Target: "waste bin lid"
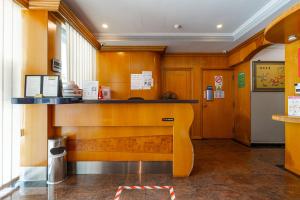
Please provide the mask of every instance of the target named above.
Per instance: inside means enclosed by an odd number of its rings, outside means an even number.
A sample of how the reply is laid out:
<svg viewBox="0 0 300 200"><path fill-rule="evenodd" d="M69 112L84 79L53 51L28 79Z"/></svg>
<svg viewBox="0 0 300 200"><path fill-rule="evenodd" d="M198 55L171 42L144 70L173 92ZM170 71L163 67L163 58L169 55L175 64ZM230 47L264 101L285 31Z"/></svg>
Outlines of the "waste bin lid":
<svg viewBox="0 0 300 200"><path fill-rule="evenodd" d="M56 147L51 149L50 150L51 154L53 155L57 155L62 154L65 150L67 148L63 147Z"/></svg>

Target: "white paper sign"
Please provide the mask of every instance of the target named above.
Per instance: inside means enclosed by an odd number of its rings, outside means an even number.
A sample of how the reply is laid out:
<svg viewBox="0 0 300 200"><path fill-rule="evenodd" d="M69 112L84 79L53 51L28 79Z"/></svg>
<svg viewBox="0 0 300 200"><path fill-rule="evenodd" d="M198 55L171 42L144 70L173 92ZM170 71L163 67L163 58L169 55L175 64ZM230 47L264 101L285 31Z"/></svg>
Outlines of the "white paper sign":
<svg viewBox="0 0 300 200"><path fill-rule="evenodd" d="M131 74L131 90L141 90L142 88L142 82L143 84L142 79L142 74Z"/></svg>
<svg viewBox="0 0 300 200"><path fill-rule="evenodd" d="M153 88L153 84L152 71L142 71L142 76L143 82L142 89L151 89L152 86Z"/></svg>
<svg viewBox="0 0 300 200"><path fill-rule="evenodd" d="M48 97L57 97L58 95L58 82L59 84L58 76L44 76L43 79L43 96Z"/></svg>
<svg viewBox="0 0 300 200"><path fill-rule="evenodd" d="M225 95L224 91L220 90L216 90L215 92L214 90L214 98L217 99L222 99L226 96Z"/></svg>
<svg viewBox="0 0 300 200"><path fill-rule="evenodd" d="M33 97L41 93L41 84L42 80L41 82L42 77L40 76L26 76L26 81L25 96L28 97Z"/></svg>
<svg viewBox="0 0 300 200"><path fill-rule="evenodd" d="M288 99L288 115L291 116L299 116L300 118L300 96L289 96Z"/></svg>
<svg viewBox="0 0 300 200"><path fill-rule="evenodd" d="M98 81L84 81L83 84L83 97L81 97L85 100L98 100Z"/></svg>

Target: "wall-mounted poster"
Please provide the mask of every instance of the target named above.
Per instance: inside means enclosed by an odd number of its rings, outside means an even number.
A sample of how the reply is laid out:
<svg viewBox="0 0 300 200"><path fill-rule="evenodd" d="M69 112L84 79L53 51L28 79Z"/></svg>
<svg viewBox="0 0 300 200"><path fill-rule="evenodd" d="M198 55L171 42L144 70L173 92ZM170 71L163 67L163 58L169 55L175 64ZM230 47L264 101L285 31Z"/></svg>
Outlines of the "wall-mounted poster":
<svg viewBox="0 0 300 200"><path fill-rule="evenodd" d="M253 71L252 75L253 85L253 91L258 92L269 92L284 91L285 81L285 62L277 61L254 61L253 64Z"/></svg>

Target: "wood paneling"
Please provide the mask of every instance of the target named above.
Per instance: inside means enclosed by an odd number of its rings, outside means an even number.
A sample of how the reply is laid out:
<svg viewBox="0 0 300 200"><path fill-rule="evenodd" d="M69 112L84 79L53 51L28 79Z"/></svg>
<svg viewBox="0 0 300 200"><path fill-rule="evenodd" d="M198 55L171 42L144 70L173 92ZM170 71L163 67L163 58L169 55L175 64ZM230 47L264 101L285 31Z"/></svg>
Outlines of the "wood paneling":
<svg viewBox="0 0 300 200"><path fill-rule="evenodd" d="M168 154L172 154L173 152L172 140L172 136L161 136L155 135L157 136L142 136L136 137L138 136L132 137L107 138L93 139L68 139L67 146L68 151L87 152L116 152L139 153L153 153Z"/></svg>
<svg viewBox="0 0 300 200"><path fill-rule="evenodd" d="M48 66L47 59L48 61L47 48L48 12L35 10L36 11L24 10L23 13L23 24L24 30L23 34L24 48L23 56L24 60L24 74L47 74L48 70ZM47 105L27 105L23 107L25 110L24 135L21 139L21 166L47 166L47 142L48 120Z"/></svg>
<svg viewBox="0 0 300 200"><path fill-rule="evenodd" d="M15 2L19 5L25 8L28 8L29 6L29 0L12 0Z"/></svg>
<svg viewBox="0 0 300 200"><path fill-rule="evenodd" d="M174 68L176 69L167 69L163 70L163 78L164 82L163 83L163 87L162 91L165 92L169 91L177 93L178 99L193 99L192 96L192 90L193 82L192 69L178 69Z"/></svg>
<svg viewBox="0 0 300 200"><path fill-rule="evenodd" d="M146 52L153 52L164 53L167 47L168 46L111 46L105 45L101 47L100 51L103 52Z"/></svg>
<svg viewBox="0 0 300 200"><path fill-rule="evenodd" d="M240 63L248 61L252 57L261 50L266 47L270 45L270 43L265 40L263 31L261 31L257 33L257 34L250 38L248 40L236 47L228 53L228 62L229 66L232 66L240 64Z"/></svg>
<svg viewBox="0 0 300 200"><path fill-rule="evenodd" d="M277 115L272 115L272 119L278 121L286 122L291 123L300 123L300 117L295 116L291 116L285 115L275 114Z"/></svg>
<svg viewBox="0 0 300 200"><path fill-rule="evenodd" d="M300 150L299 146L300 136L300 124L292 123L285 123L285 145L286 149L285 154L285 167L299 175L300 175ZM285 110L287 115L288 109L288 96L294 96L294 84L300 82L300 78L298 75L298 50L300 47L300 41L297 41L286 45L286 49L285 56L286 54L285 63Z"/></svg>
<svg viewBox="0 0 300 200"><path fill-rule="evenodd" d="M53 11L57 11L59 7L61 0L29 0L29 9L44 10Z"/></svg>
<svg viewBox="0 0 300 200"><path fill-rule="evenodd" d="M54 108L54 117L53 124L57 130L62 129L58 133L72 135L71 141L73 146L69 147L72 151L68 154L70 161L85 160L120 161L125 160L130 161L135 160L152 161L173 160L173 176L188 176L191 172L193 165L193 147L189 135L189 129L193 120L193 110L191 104L99 104L95 105L89 104L71 104L69 105L56 105ZM102 131L108 126L113 133L110 137L106 131ZM164 117L174 118L174 121L161 121ZM171 141L173 141L172 148L173 155L170 149ZM118 144L124 147L119 150ZM79 147L77 152L77 145L84 145ZM78 134L81 139L76 139ZM87 134L83 134L87 128ZM158 135L160 129L162 135ZM68 129L72 131L68 133ZM139 148L142 152L138 152Z"/></svg>
<svg viewBox="0 0 300 200"><path fill-rule="evenodd" d="M171 90L178 94L179 98L187 98L200 100L198 104L193 104L194 112L194 120L191 131L191 139L201 139L202 137L202 106L202 69L224 69L228 68L227 60L227 56L224 54L166 54L162 59L162 65L161 63L162 73L162 80L163 84L162 91Z"/></svg>
<svg viewBox="0 0 300 200"><path fill-rule="evenodd" d="M97 75L100 85L105 86L111 87L112 95L112 99L127 99L131 97L137 96L142 97L145 99L158 99L160 96L161 85L160 66L160 56L158 53L150 52L104 52L98 54L99 58L99 63L97 67ZM149 90L130 90L130 74L135 73L142 73L142 71L152 71L152 75L154 80L154 86Z"/></svg>
<svg viewBox="0 0 300 200"><path fill-rule="evenodd" d="M234 113L233 102L234 102L233 91L233 70L203 70L203 83L202 87L204 92L208 86L212 86L216 91L215 84L215 76L223 76L223 84L222 89L224 92L224 98L220 99L215 99L211 101L207 101L206 99L203 99L203 118L202 116L203 121L202 125L203 131L203 138L233 138Z"/></svg>
<svg viewBox="0 0 300 200"><path fill-rule="evenodd" d="M235 139L240 142L247 145L250 145L251 141L251 108L250 110L251 102L250 94L251 92L251 83L250 62L248 61L235 66L234 71L234 84L235 104L234 135L234 139ZM238 74L241 72L245 73L245 87L243 88L239 88L238 85Z"/></svg>
<svg viewBox="0 0 300 200"><path fill-rule="evenodd" d="M300 25L299 27L300 19L300 3L298 3L277 18L270 24L267 27L265 31L265 38L269 41L275 43L290 43L287 38L291 35L297 36L298 41L300 38Z"/></svg>
<svg viewBox="0 0 300 200"><path fill-rule="evenodd" d="M266 28L265 35L268 40L273 42L280 43L287 43L285 47L285 115L289 114L288 113L288 96L295 96L294 88L294 84L300 82L300 78L298 75L298 61L299 57L298 52L300 48L300 41L295 41L291 43L288 43L287 38L289 35L294 34L299 37L300 31L299 27L300 17L300 4L297 4L289 10L280 16L276 19ZM290 123L295 120L288 119L288 120L285 124L285 168L299 175L300 175L300 150L299 146L300 134L300 123ZM286 116L282 119L279 120L286 120Z"/></svg>

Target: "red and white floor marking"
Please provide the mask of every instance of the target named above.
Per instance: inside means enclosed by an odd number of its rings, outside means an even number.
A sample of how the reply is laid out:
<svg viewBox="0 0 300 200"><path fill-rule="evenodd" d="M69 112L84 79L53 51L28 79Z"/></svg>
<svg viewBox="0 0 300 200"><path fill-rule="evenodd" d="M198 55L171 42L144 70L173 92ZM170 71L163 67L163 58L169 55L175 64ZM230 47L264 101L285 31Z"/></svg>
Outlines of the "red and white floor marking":
<svg viewBox="0 0 300 200"><path fill-rule="evenodd" d="M114 200L119 200L122 192L124 190L155 190L155 189L157 190L168 189L170 193L170 196L171 200L175 200L175 196L174 187L172 186L119 186L119 187L116 193Z"/></svg>

